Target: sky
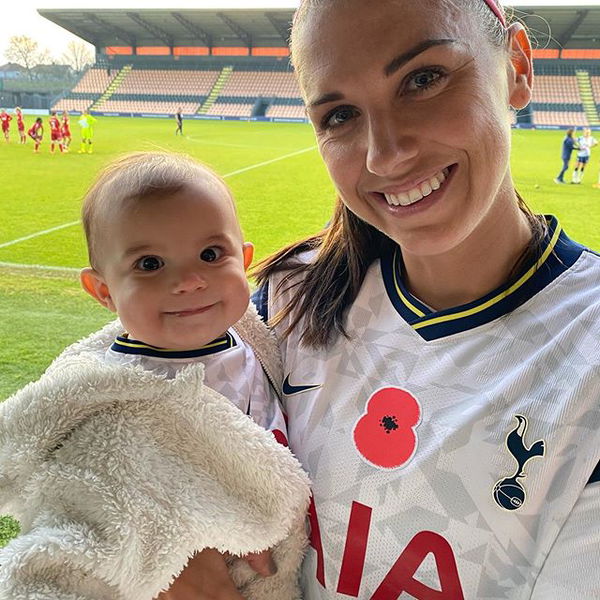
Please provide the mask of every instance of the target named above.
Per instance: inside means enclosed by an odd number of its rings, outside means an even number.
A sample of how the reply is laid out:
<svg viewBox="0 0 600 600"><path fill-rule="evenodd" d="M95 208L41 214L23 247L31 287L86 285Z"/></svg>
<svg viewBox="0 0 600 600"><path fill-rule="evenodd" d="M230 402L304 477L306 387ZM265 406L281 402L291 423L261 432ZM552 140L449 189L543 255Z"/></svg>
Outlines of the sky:
<svg viewBox="0 0 600 600"><path fill-rule="evenodd" d="M98 8L175 8L259 8L296 7L300 0L178 0L174 3L164 0L17 0L10 3L10 9L3 12L0 22L0 64L4 64L6 60L4 54L11 36L16 35L27 35L38 41L41 47L48 49L51 55L57 59L63 54L69 41L79 39L40 16L36 11L40 8L83 8L87 9ZM513 1L505 0L504 4L509 6L513 4L533 6L563 5L592 6L600 6L600 0L531 0Z"/></svg>

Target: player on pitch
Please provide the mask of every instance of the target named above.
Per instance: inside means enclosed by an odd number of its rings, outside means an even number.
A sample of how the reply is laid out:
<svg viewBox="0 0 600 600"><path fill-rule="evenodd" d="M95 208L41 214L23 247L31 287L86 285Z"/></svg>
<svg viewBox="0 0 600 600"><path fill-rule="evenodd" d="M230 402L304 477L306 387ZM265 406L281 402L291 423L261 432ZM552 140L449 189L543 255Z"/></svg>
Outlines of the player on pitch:
<svg viewBox="0 0 600 600"><path fill-rule="evenodd" d="M63 140L63 144L66 152L68 151L72 139L70 127L70 120L68 111L63 111L61 121L61 132Z"/></svg>
<svg viewBox="0 0 600 600"><path fill-rule="evenodd" d="M79 153L92 153L93 138L94 132L94 126L97 120L97 119L88 113L88 111L84 111L81 116L78 122L81 132L81 144Z"/></svg>
<svg viewBox="0 0 600 600"><path fill-rule="evenodd" d="M10 121L12 120L12 116L7 113L5 109L0 109L0 123L2 130L2 132L6 142L10 142Z"/></svg>
<svg viewBox="0 0 600 600"><path fill-rule="evenodd" d="M62 134L61 129L61 124L56 114L56 111L51 111L49 121L51 139L50 148L50 152L53 153L55 152L55 145L58 145L60 152L63 153L64 149Z"/></svg>
<svg viewBox="0 0 600 600"><path fill-rule="evenodd" d="M15 113L17 121L17 128L19 133L20 143L25 145L26 141L25 125L21 108L16 106Z"/></svg>
<svg viewBox="0 0 600 600"><path fill-rule="evenodd" d="M34 142L34 153L39 153L39 149L41 142L43 138L43 121L41 117L37 117L35 121L32 126L28 131L29 138L30 136Z"/></svg>

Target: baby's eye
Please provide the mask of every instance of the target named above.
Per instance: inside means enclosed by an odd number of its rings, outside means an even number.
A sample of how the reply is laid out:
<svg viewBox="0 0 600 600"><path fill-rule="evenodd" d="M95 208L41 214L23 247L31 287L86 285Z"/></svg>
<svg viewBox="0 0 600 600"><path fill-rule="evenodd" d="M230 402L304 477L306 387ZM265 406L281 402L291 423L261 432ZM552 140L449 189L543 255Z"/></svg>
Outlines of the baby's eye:
<svg viewBox="0 0 600 600"><path fill-rule="evenodd" d="M144 271L155 271L159 269L164 265L164 261L160 257L156 256L145 256L138 260L135 265L137 269Z"/></svg>
<svg viewBox="0 0 600 600"><path fill-rule="evenodd" d="M209 247L202 251L200 255L200 260L207 262L213 262L217 260L221 257L223 253L221 249L217 247Z"/></svg>

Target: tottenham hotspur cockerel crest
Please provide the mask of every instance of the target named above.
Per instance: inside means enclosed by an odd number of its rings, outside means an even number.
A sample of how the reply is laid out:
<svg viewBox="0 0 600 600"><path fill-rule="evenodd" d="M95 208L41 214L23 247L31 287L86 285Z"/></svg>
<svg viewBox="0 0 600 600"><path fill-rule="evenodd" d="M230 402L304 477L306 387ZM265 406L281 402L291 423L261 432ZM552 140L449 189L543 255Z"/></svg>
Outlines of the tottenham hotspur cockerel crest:
<svg viewBox="0 0 600 600"><path fill-rule="evenodd" d="M538 440L529 447L526 446L524 438L528 427L528 419L521 415L514 415L518 422L517 427L509 433L506 439L506 445L509 451L517 462L517 469L514 475L504 478L496 483L493 490L493 495L496 502L501 508L511 511L519 509L523 506L526 496L525 489L518 480L526 477L524 470L526 463L533 458L544 456L545 450L545 444L543 440Z"/></svg>

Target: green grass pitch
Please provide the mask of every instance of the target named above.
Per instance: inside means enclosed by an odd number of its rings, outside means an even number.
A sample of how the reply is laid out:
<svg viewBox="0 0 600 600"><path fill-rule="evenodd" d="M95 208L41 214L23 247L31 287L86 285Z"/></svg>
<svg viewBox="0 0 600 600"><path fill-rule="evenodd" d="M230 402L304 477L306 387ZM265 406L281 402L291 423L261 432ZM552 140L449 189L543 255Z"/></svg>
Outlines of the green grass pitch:
<svg viewBox="0 0 600 600"><path fill-rule="evenodd" d="M233 189L246 238L255 244L257 258L263 257L285 244L316 231L329 219L334 193L315 146L312 131L308 125L231 122L185 121L185 137L174 137L175 123L164 119L100 118L97 123L93 155L78 154L79 144L75 137L69 155L50 154L47 139L40 154L32 154L32 145L21 146L14 140L9 144L0 143L1 187L0 248L0 340L0 401L39 375L63 347L109 321L113 317L80 291L76 271L87 263L81 228L78 224L81 198L98 169L117 156L129 151L158 149L188 153L215 168ZM600 251L600 190L591 189L598 176L598 162L593 160L582 186L558 186L552 182L560 164L561 132L514 131L513 172L519 191L535 211L556 214L571 237ZM0 518L0 547L17 532L18 525L9 518Z"/></svg>
<svg viewBox="0 0 600 600"><path fill-rule="evenodd" d="M69 155L51 154L46 140L39 155L32 152L32 145L21 146L13 139L10 144L0 143L2 215L0 221L0 336L5 342L0 350L0 400L37 376L64 346L109 321L112 315L97 305L79 289L76 270L87 264L81 228L78 224L81 198L99 168L118 155L129 151L157 149L189 153L216 169L233 189L246 238L255 244L258 259L291 241L317 231L329 218L334 192L316 149L312 131L309 125L202 121L185 121L185 137L174 137L174 120L154 119L99 118L93 154L78 154L79 144L75 137ZM597 181L598 163L593 158L582 186L558 186L552 182L558 168L562 131L514 131L513 172L520 192L535 211L557 214L570 236L595 249L600 249L600 191L590 186ZM73 271L52 270L45 267L67 268Z"/></svg>

